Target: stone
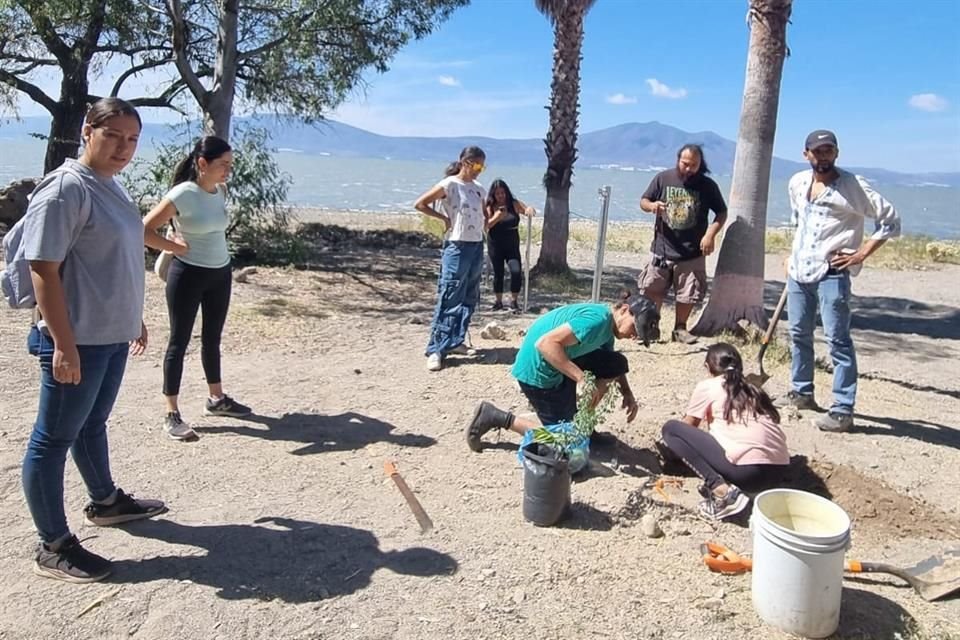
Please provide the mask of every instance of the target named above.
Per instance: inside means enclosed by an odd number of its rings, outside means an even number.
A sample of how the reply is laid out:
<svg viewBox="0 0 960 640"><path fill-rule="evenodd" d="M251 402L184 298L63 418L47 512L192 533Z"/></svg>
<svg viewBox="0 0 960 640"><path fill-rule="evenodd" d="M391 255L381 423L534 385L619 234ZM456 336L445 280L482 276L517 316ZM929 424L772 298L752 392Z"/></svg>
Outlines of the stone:
<svg viewBox="0 0 960 640"><path fill-rule="evenodd" d="M652 514L648 513L643 515L640 522L641 531L646 537L653 538L658 538L664 535L660 526L655 517Z"/></svg>
<svg viewBox="0 0 960 640"><path fill-rule="evenodd" d="M520 605L524 601L526 596L525 591L521 588L517 588L514 592L512 598L516 605Z"/></svg>
<svg viewBox="0 0 960 640"><path fill-rule="evenodd" d="M250 275L257 273L257 268L252 266L248 266L238 270L234 276L234 280L239 283L247 283Z"/></svg>
<svg viewBox="0 0 960 640"><path fill-rule="evenodd" d="M410 316L407 322L409 324L418 325L422 325L425 323L424 322L420 317L416 316Z"/></svg>
<svg viewBox="0 0 960 640"><path fill-rule="evenodd" d="M25 214L28 203L28 197L37 186L40 179L26 178L11 182L7 187L0 189L0 222L8 228L12 227Z"/></svg>
<svg viewBox="0 0 960 640"><path fill-rule="evenodd" d="M481 330L481 338L489 340L505 340L507 336L505 330L495 321L491 321Z"/></svg>

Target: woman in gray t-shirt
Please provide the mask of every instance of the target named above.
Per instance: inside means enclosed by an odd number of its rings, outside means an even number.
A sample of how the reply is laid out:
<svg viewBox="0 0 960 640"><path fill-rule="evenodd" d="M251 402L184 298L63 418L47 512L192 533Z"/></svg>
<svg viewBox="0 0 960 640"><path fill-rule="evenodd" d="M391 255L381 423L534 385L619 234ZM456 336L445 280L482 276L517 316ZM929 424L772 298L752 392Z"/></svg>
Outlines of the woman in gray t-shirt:
<svg viewBox="0 0 960 640"><path fill-rule="evenodd" d="M24 221L23 236L24 256L29 262L37 306L42 320L31 328L27 345L40 362L41 378L38 415L25 454L22 475L26 500L40 537L35 559L35 572L42 576L78 583L100 581L111 572L111 562L84 549L68 527L64 507L64 467L67 451L71 450L91 500L84 510L85 518L94 525L105 526L151 517L167 510L161 501L137 499L116 487L110 474L106 425L122 380L128 353L140 355L146 347L147 333L142 321L144 288L143 231L137 207L114 178L129 162L136 149L142 123L132 105L114 97L100 100L90 108L82 128L84 152L78 161L70 159L45 177L32 196Z"/></svg>

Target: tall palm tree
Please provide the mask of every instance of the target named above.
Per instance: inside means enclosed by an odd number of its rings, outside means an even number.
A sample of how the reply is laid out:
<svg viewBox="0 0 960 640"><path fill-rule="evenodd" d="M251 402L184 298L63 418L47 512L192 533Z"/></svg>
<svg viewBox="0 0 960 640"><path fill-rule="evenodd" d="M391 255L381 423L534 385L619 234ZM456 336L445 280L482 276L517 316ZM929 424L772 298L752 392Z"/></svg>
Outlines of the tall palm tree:
<svg viewBox="0 0 960 640"><path fill-rule="evenodd" d="M548 166L544 178L544 185L547 191L545 204L542 247L536 269L540 272L564 272L569 269L567 261L567 245L569 233L569 193L575 160L579 111L580 67L584 17L597 0L535 0L536 8L550 20L554 28L554 58L549 113L550 125L544 142Z"/></svg>
<svg viewBox="0 0 960 640"><path fill-rule="evenodd" d="M786 42L786 29L791 13L791 0L749 0L748 20L750 36L746 75L730 196L731 221L725 235L719 254L716 272L709 301L692 332L701 335L715 335L725 329L735 330L737 322L744 319L761 328L768 325L763 303L766 215L771 167L783 63L789 52Z"/></svg>

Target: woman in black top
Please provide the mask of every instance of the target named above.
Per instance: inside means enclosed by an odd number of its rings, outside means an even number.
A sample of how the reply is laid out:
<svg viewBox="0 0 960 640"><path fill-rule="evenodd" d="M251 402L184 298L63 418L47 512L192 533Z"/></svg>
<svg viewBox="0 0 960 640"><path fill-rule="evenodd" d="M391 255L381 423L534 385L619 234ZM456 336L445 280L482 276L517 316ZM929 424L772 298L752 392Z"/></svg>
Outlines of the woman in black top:
<svg viewBox="0 0 960 640"><path fill-rule="evenodd" d="M514 198L508 186L503 180L498 178L494 180L489 189L485 207L488 233L488 250L494 271L493 287L495 296L494 311L503 309L504 264L510 269L510 290L512 295L511 310L519 313L518 295L522 287L522 275L519 230L520 213L531 217L536 214L533 208Z"/></svg>

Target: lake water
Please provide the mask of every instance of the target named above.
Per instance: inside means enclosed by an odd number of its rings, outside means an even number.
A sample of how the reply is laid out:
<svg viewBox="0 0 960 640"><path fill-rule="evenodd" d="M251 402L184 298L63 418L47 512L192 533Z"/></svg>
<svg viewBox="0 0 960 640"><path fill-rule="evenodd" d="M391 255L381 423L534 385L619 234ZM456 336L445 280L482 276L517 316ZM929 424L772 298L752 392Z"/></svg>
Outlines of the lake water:
<svg viewBox="0 0 960 640"><path fill-rule="evenodd" d="M277 153L278 164L294 179L288 197L291 204L326 209L391 213L412 211L412 204L417 196L441 178L444 166L433 162L408 161L379 158L356 158L310 155L280 149ZM896 206L902 217L905 233L953 239L960 238L960 189L950 187L889 185L877 182L875 188ZM599 188L604 185L611 185L610 219L621 221L650 221L650 217L639 210L639 199L655 173L620 169L583 167L576 170L571 196L572 215L596 219L600 213ZM542 183L543 167L499 165L493 157L480 181L487 184L499 176L506 180L518 198L542 210L545 193ZM0 136L0 186L11 180L36 173L42 162L44 147L40 141L11 141ZM771 185L768 212L768 226L786 225L789 220L786 180L774 180ZM729 193L730 176L715 176L725 195ZM139 157L150 157L150 149L143 149Z"/></svg>

